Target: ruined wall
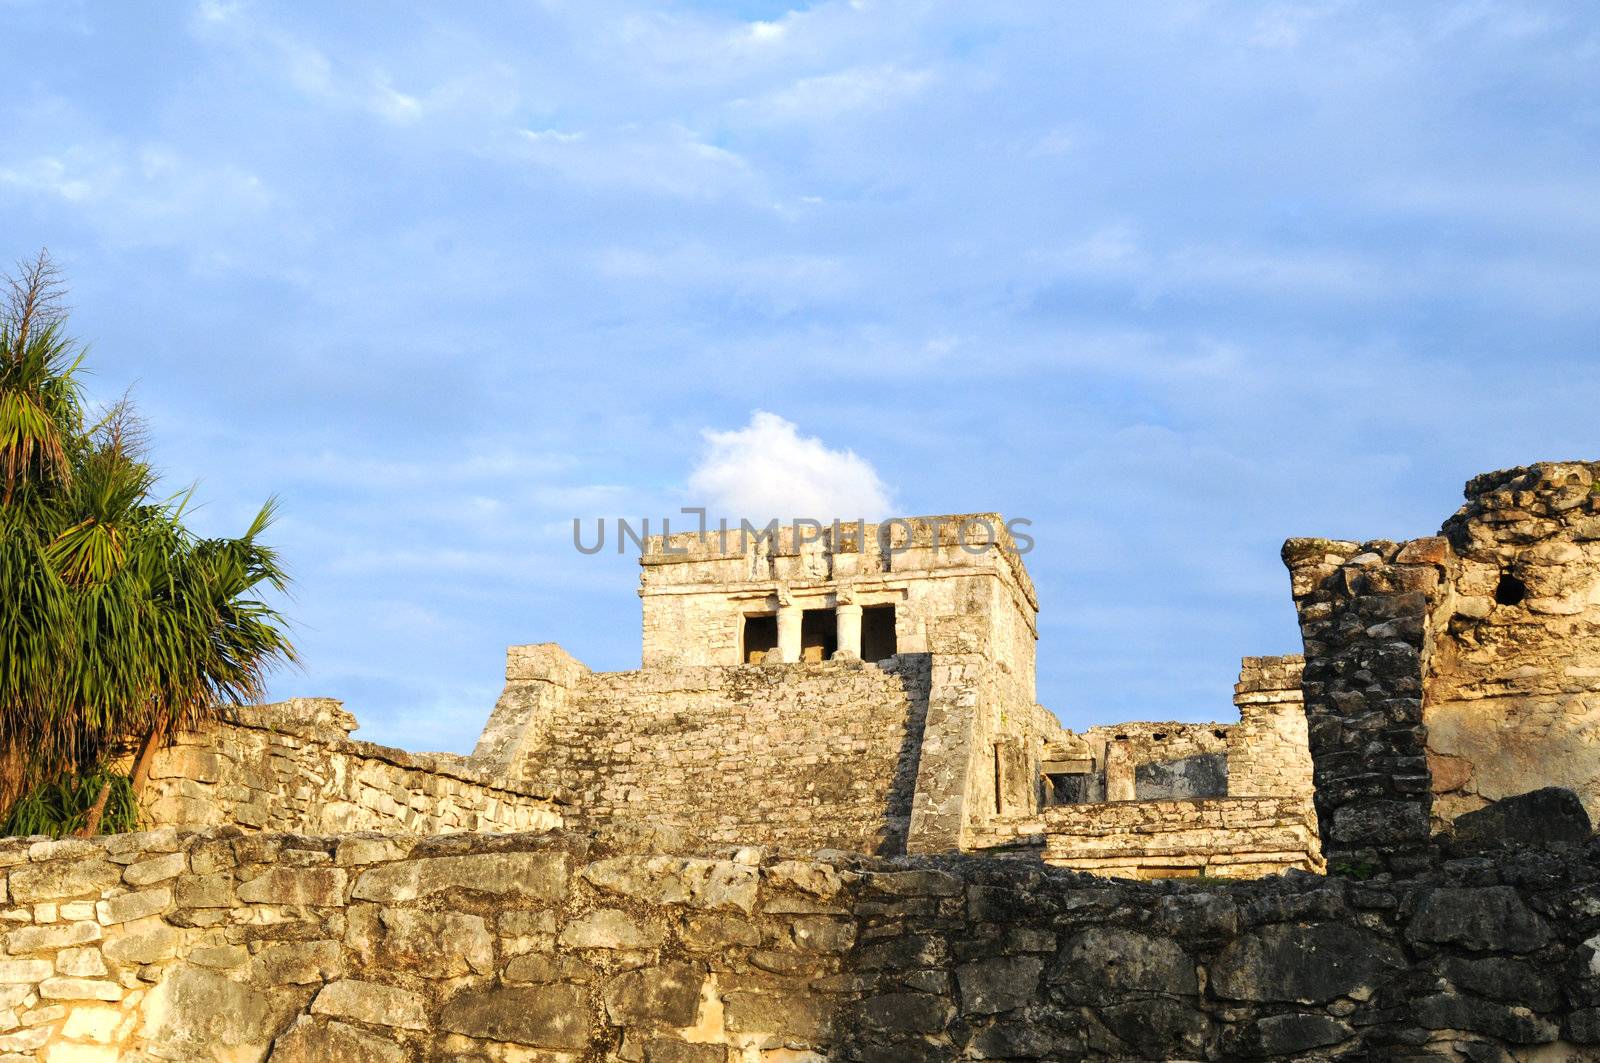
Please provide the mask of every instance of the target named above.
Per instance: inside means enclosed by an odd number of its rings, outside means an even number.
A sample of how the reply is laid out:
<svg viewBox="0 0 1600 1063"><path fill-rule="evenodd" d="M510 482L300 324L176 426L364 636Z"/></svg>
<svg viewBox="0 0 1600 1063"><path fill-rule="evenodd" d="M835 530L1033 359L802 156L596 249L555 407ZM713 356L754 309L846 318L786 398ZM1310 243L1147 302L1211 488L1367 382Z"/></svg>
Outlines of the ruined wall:
<svg viewBox="0 0 1600 1063"><path fill-rule="evenodd" d="M1301 684L1304 660L1301 655L1270 657L1244 657L1234 699L1241 720L1227 731L1228 791L1229 796L1273 796L1292 795L1310 799L1313 785L1313 770Z"/></svg>
<svg viewBox="0 0 1600 1063"><path fill-rule="evenodd" d="M790 848L836 847L866 852L898 851L904 844L930 686L929 662L925 655L905 655L881 665L853 661L664 669L616 673L583 673L563 695L561 708L524 742L526 784L539 792L559 788L571 804L569 818L589 824L624 820L678 833L689 844L767 844Z"/></svg>
<svg viewBox="0 0 1600 1063"><path fill-rule="evenodd" d="M1308 797L1227 797L1210 799L1156 800L1054 806L1043 811L1043 859L1049 864L1116 877L1142 879L1205 876L1225 878L1253 878L1294 869L1311 872L1323 871L1313 809Z"/></svg>
<svg viewBox="0 0 1600 1063"><path fill-rule="evenodd" d="M1444 524L1443 535L1399 543L1294 539L1284 545L1305 644L1304 694L1326 845L1351 847L1353 860L1412 866L1431 830L1443 830L1460 814L1496 799L1555 784L1576 791L1593 816L1600 810L1600 645L1600 497L1595 492L1595 463L1546 463L1479 476L1466 485L1467 504Z"/></svg>
<svg viewBox="0 0 1600 1063"><path fill-rule="evenodd" d="M164 831L84 842L0 841L5 954L0 959L0 1054L16 1063L270 1060L274 1063L513 1063L766 1063L1230 1059L1535 1060L1554 1063L1594 1058L1600 1038L1600 851L1588 849L1461 860L1421 879L1367 882L1299 876L1245 883L1125 883L994 859L795 861L747 850L732 858L625 855L577 835L334 838Z"/></svg>
<svg viewBox="0 0 1600 1063"><path fill-rule="evenodd" d="M1103 801L1160 800L1224 796L1228 791L1228 728L1227 724L1134 721L1117 724L1094 726L1081 734L1102 772L1091 798Z"/></svg>
<svg viewBox="0 0 1600 1063"><path fill-rule="evenodd" d="M1491 800L1551 784L1576 791L1594 818L1600 813L1600 634L1600 495L1595 492L1597 464L1549 463L1477 476L1465 487L1466 503L1442 528L1456 555L1450 572L1454 598L1448 623L1439 627L1423 709L1436 796L1433 811L1440 825Z"/></svg>
<svg viewBox="0 0 1600 1063"><path fill-rule="evenodd" d="M1423 715L1424 674L1442 616L1448 612L1450 595L1442 576L1449 563L1449 545L1442 539L1422 539L1403 545L1381 539L1362 544L1321 539L1290 539L1283 548L1304 643L1302 686L1322 844L1331 868L1417 870L1426 865L1432 800Z"/></svg>
<svg viewBox="0 0 1600 1063"><path fill-rule="evenodd" d="M357 830L379 830L439 833L458 831L524 831L561 825L560 807L548 795L475 770L464 758L443 754L414 754L347 738L357 721L330 699L297 699L289 702L236 709L199 731L180 734L154 756L142 819L146 825L196 827L231 824L266 830L323 833Z"/></svg>

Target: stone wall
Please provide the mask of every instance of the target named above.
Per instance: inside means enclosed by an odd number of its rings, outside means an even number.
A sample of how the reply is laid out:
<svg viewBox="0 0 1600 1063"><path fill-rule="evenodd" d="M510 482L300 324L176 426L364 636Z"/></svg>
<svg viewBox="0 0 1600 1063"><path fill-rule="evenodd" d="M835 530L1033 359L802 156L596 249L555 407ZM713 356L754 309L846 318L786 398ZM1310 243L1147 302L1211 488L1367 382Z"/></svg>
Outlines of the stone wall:
<svg viewBox="0 0 1600 1063"><path fill-rule="evenodd" d="M866 852L899 851L904 847L929 695L930 669L927 655L902 655L881 664L848 661L720 667L701 666L616 673L571 673L557 710L541 716L520 743L525 784L544 793L559 788L570 803L569 818L592 825L624 820L673 833L692 845L759 843L789 848L836 847Z"/></svg>
<svg viewBox="0 0 1600 1063"><path fill-rule="evenodd" d="M1056 806L1043 810L1043 860L1049 864L1116 877L1141 879L1187 877L1254 878L1290 870L1323 871L1312 804L1306 797L1226 797L1213 799L1130 801Z"/></svg>
<svg viewBox="0 0 1600 1063"><path fill-rule="evenodd" d="M1313 786L1313 764L1310 753L1301 683L1304 662L1301 655L1243 658L1240 679L1235 688L1234 702L1240 713L1240 721L1227 729L1228 795L1232 796L1298 796L1309 800Z"/></svg>
<svg viewBox="0 0 1600 1063"><path fill-rule="evenodd" d="M1407 874L1426 864L1432 802L1423 713L1424 672L1449 595L1441 574L1450 550L1444 539L1417 540L1406 545L1379 540L1361 544L1321 539L1290 539L1283 548L1304 643L1303 695L1314 774L1315 800L1324 852L1332 868L1387 868Z"/></svg>
<svg viewBox="0 0 1600 1063"><path fill-rule="evenodd" d="M1423 711L1435 794L1433 809L1438 826L1489 801L1551 784L1578 792L1592 817L1600 818L1600 656L1600 495L1594 493L1599 464L1549 463L1477 476L1466 486L1466 503L1442 528L1455 554L1449 571L1453 597L1448 622L1438 628Z"/></svg>
<svg viewBox="0 0 1600 1063"><path fill-rule="evenodd" d="M1304 695L1325 846L1358 862L1413 867L1431 831L1446 830L1457 816L1493 800L1552 785L1573 789L1593 815L1600 814L1600 759L1593 754L1600 736L1600 500L1594 463L1545 463L1478 476L1466 486L1467 503L1443 525L1442 535L1405 542L1292 539L1284 547L1305 645Z"/></svg>
<svg viewBox="0 0 1600 1063"><path fill-rule="evenodd" d="M1458 859L1418 879L1364 882L1297 875L1253 882L1129 883L987 858L794 860L747 850L718 857L627 855L581 835L311 838L218 831L190 836L164 831L84 842L0 841L5 956L0 957L0 1057L14 1063L199 1061L297 1063L594 1063L773 1063L1229 1059L1536 1060L1552 1063L1594 1058L1600 1032L1600 850L1588 849Z"/></svg>
<svg viewBox="0 0 1600 1063"><path fill-rule="evenodd" d="M546 794L477 770L464 758L447 754L412 753L347 738L357 721L330 699L297 699L289 702L236 709L199 731L180 734L154 757L142 820L148 826L198 827L229 824L265 830L313 833L372 830L442 833L457 831L524 831L561 825L560 805Z"/></svg>

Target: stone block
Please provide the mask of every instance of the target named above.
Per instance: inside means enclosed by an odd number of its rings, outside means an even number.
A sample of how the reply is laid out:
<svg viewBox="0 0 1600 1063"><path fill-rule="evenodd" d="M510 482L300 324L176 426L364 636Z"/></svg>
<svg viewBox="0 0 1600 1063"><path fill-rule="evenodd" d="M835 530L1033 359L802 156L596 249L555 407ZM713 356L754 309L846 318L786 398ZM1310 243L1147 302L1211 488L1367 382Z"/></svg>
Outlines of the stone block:
<svg viewBox="0 0 1600 1063"><path fill-rule="evenodd" d="M104 933L98 924L87 921L27 927L12 931L6 937L7 951L15 955L82 945L99 941Z"/></svg>
<svg viewBox="0 0 1600 1063"><path fill-rule="evenodd" d="M1453 822L1453 836L1457 845L1468 850L1512 846L1582 845L1589 841L1593 834L1590 818L1577 794L1566 788L1546 787L1518 795L1500 799L1479 810L1458 815Z"/></svg>
<svg viewBox="0 0 1600 1063"><path fill-rule="evenodd" d="M237 886L236 895L241 902L309 906L332 906L344 903L348 873L342 868L315 867L301 868L279 868L272 869Z"/></svg>
<svg viewBox="0 0 1600 1063"><path fill-rule="evenodd" d="M377 1036L345 1023L331 1020L319 1020L309 1016L301 1016L291 1028L274 1042L271 1057L272 1063L405 1063L412 1058L405 1048L388 1038Z"/></svg>
<svg viewBox="0 0 1600 1063"><path fill-rule="evenodd" d="M681 1028L693 1025L699 1008L702 987L706 977L697 968L683 964L671 964L624 973L615 978L605 987L604 998L607 1014L616 1025L655 1024Z"/></svg>
<svg viewBox="0 0 1600 1063"><path fill-rule="evenodd" d="M486 975L494 970L494 944L482 917L453 913L435 913L404 909L388 909L381 912L379 918L382 931L377 941L376 958L383 967L413 971L434 978L458 977L473 972Z"/></svg>
<svg viewBox="0 0 1600 1063"><path fill-rule="evenodd" d="M1044 961L1036 956L999 956L963 965L956 970L962 1013L969 1015L987 1015L1010 1011L1029 1005L1038 999Z"/></svg>
<svg viewBox="0 0 1600 1063"><path fill-rule="evenodd" d="M116 886L121 880L124 868L109 861L88 856L71 860L56 860L46 863L17 867L10 873L8 882L12 903L27 904L43 901L70 899L86 895L98 897L101 892Z"/></svg>
<svg viewBox="0 0 1600 1063"><path fill-rule="evenodd" d="M134 887L147 886L174 878L188 870L187 856L180 852L173 852L134 862L126 868L123 878L125 883Z"/></svg>
<svg viewBox="0 0 1600 1063"><path fill-rule="evenodd" d="M158 923L152 926L126 932L106 940L102 948L104 956L115 964L151 964L170 958L175 954L179 940L179 933L175 928Z"/></svg>
<svg viewBox="0 0 1600 1063"><path fill-rule="evenodd" d="M439 1028L477 1038L514 1043L522 1046L572 1051L582 1050L589 1045L594 1017L591 1011L587 990L579 986L557 984L532 987L514 987L464 990L448 1000L440 1011Z"/></svg>
<svg viewBox="0 0 1600 1063"><path fill-rule="evenodd" d="M311 1014L350 1019L370 1024L412 1030L427 1029L427 1000L420 995L395 987L374 982L346 979L327 983L311 1003Z"/></svg>
<svg viewBox="0 0 1600 1063"><path fill-rule="evenodd" d="M352 894L353 898L389 904L406 903L422 897L456 889L517 897L546 902L560 901L566 894L569 859L565 853L553 851L486 853L411 859L368 869L358 878Z"/></svg>
<svg viewBox="0 0 1600 1063"><path fill-rule="evenodd" d="M52 975L54 971L54 964L49 959L0 959L0 984L21 984L36 983Z"/></svg>
<svg viewBox="0 0 1600 1063"><path fill-rule="evenodd" d="M1432 944L1451 944L1479 951L1529 952L1542 947L1550 940L1551 934L1544 920L1529 909L1512 888L1499 886L1479 888L1441 888L1428 891L1406 929L1408 941Z"/></svg>
<svg viewBox="0 0 1600 1063"><path fill-rule="evenodd" d="M1211 966L1211 988L1218 996L1233 1000L1322 1002L1371 990L1408 964L1400 950L1374 933L1335 923L1315 924L1275 924L1251 932L1226 947Z"/></svg>
<svg viewBox="0 0 1600 1063"><path fill-rule="evenodd" d="M343 957L343 951L338 942L329 940L287 942L271 945L263 949L252 958L251 982L267 985L307 985L342 977L347 967Z"/></svg>
<svg viewBox="0 0 1600 1063"><path fill-rule="evenodd" d="M173 891L167 887L158 887L152 889L129 893L98 902L96 909L99 922L106 925L115 925L159 914L165 911L173 905Z"/></svg>
<svg viewBox="0 0 1600 1063"><path fill-rule="evenodd" d="M868 997L863 1001L861 1009L863 1020L868 1026L881 1030L920 1033L934 1033L942 1031L954 1015L953 1010L942 996L928 993L908 992L897 992Z"/></svg>
<svg viewBox="0 0 1600 1063"><path fill-rule="evenodd" d="M1179 945L1170 939L1113 927L1097 927L1083 931L1067 941L1050 972L1049 982L1060 987L1066 999L1087 1004L1111 1004L1129 995L1159 993L1190 997L1199 993L1196 961Z"/></svg>
<svg viewBox="0 0 1600 1063"><path fill-rule="evenodd" d="M795 1039L811 1044L818 1044L830 1037L834 1027L838 1002L822 994L808 991L768 991L735 989L724 994L724 1023L730 1032L749 1035L766 1034L786 1040Z"/></svg>
<svg viewBox="0 0 1600 1063"><path fill-rule="evenodd" d="M43 981L38 989L42 999L59 1000L83 1000L120 1001L124 994L123 988L115 982L83 978L53 977Z"/></svg>
<svg viewBox="0 0 1600 1063"><path fill-rule="evenodd" d="M560 941L563 946L584 949L645 949L661 945L665 933L657 926L640 924L626 912L618 909L599 909L576 919L561 932Z"/></svg>

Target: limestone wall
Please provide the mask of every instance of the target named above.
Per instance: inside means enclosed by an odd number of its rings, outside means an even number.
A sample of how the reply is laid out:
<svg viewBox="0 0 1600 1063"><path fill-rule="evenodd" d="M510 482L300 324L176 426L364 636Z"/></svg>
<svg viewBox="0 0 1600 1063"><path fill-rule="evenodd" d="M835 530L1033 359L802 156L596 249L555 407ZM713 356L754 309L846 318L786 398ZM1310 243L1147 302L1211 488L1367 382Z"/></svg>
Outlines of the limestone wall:
<svg viewBox="0 0 1600 1063"><path fill-rule="evenodd" d="M1448 622L1440 625L1432 658L1424 710L1435 793L1434 814L1440 825L1491 800L1552 784L1577 791L1592 817L1600 818L1600 609L1600 495L1594 491L1600 464L1550 463L1478 476L1466 486L1466 504L1443 527L1454 553L1450 576L1453 593Z"/></svg>
<svg viewBox="0 0 1600 1063"><path fill-rule="evenodd" d="M200 731L177 735L171 745L155 754L143 817L145 825L197 827L230 824L265 830L323 833L356 830L380 830L443 833L455 831L524 831L561 825L560 806L546 794L476 770L463 758L446 754L410 753L347 738L357 721L330 699L299 699L290 702L238 709Z"/></svg>
<svg viewBox="0 0 1600 1063"><path fill-rule="evenodd" d="M1462 860L1422 878L1367 883L1302 875L1255 882L1128 883L1002 860L791 860L751 850L711 857L626 855L576 835L320 838L161 831L85 842L0 841L0 1057L14 1063L204 1061L215 1063L432 1063L770 1063L1232 1059L1534 1060L1556 1063L1594 1058L1600 1034L1600 945L1593 937L1600 900L1600 851L1586 850Z"/></svg>
<svg viewBox="0 0 1600 1063"><path fill-rule="evenodd" d="M1050 864L1109 876L1140 879L1203 876L1230 878L1253 878L1292 870L1323 871L1312 803L1305 797L1228 797L1196 800L1132 801L1054 806L1043 811L1043 859Z"/></svg>
<svg viewBox="0 0 1600 1063"><path fill-rule="evenodd" d="M522 743L525 780L534 791L561 790L570 803L569 818L591 824L626 821L676 833L691 845L761 843L791 848L835 847L867 852L900 851L904 846L929 694L930 670L927 655L903 655L881 665L856 661L662 669L635 672L574 674L557 710L546 716Z"/></svg>
<svg viewBox="0 0 1600 1063"><path fill-rule="evenodd" d="M1574 789L1594 816L1600 810L1600 607L1600 496L1595 490L1597 463L1544 463L1477 477L1466 486L1467 504L1444 524L1443 535L1404 542L1294 539L1284 545L1305 644L1304 695L1326 846L1348 848L1353 859L1411 866L1419 857L1429 832L1446 829L1458 815L1496 799L1551 785Z"/></svg>
<svg viewBox="0 0 1600 1063"><path fill-rule="evenodd" d="M1274 657L1248 657L1243 660L1234 699L1241 720L1227 731L1228 791L1229 796L1296 796L1309 799L1312 793L1313 771L1301 685L1304 661L1301 655Z"/></svg>

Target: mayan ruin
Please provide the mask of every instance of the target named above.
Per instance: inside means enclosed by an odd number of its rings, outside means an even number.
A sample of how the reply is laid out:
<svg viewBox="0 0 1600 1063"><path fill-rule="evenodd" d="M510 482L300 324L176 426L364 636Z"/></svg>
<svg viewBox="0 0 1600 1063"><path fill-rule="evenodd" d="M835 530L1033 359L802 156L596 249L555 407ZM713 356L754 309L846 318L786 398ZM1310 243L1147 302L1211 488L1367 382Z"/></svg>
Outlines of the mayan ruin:
<svg viewBox="0 0 1600 1063"><path fill-rule="evenodd" d="M0 1060L168 1060L818 1063L822 1061L1147 1059L1585 1060L1600 1052L1600 852L1589 827L1600 793L1600 463L1548 463L1477 476L1438 536L1404 542L1291 539L1282 548L1305 654L1243 660L1232 718L1209 724L1130 722L1067 732L1034 696L1037 602L1021 556L1003 532L973 551L961 527L1004 528L997 514L907 519L892 529L726 545L691 536L649 542L641 557L642 668L594 673L553 643L510 647L502 692L472 756L402 752L350 739L356 720L334 700L308 698L243 710L160 751L141 833L0 842L5 954L0 960Z"/></svg>

